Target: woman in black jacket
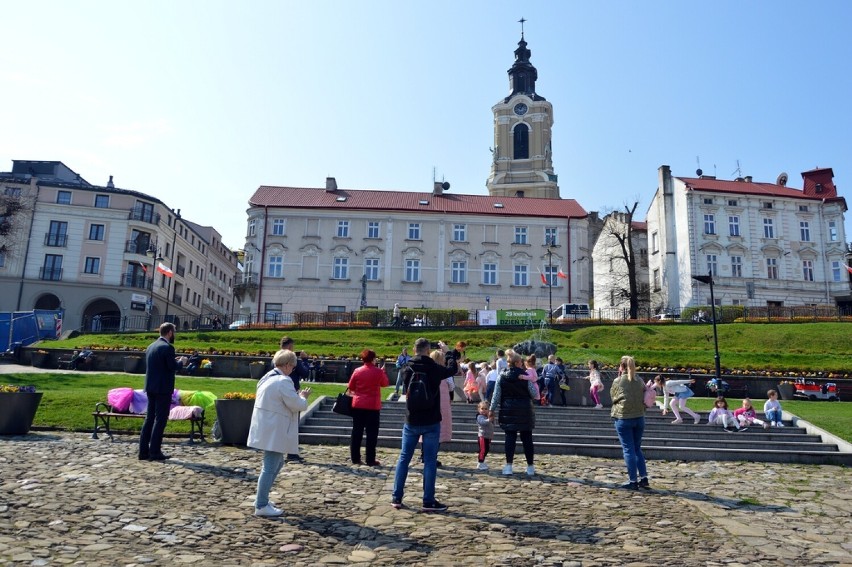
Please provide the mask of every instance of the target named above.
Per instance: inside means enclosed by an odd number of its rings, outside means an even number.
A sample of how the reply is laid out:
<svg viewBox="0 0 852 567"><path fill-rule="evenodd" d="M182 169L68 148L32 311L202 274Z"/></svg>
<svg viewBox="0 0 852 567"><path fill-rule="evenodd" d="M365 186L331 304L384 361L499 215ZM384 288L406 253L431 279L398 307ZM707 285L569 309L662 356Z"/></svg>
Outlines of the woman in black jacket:
<svg viewBox="0 0 852 567"><path fill-rule="evenodd" d="M523 378L525 374L522 357L511 349L506 351L508 366L499 376L491 402L490 411L499 410L499 425L504 430L506 463L502 472L505 476L513 474L513 462L518 432L521 438L527 463L526 474L531 477L535 474L534 463L534 450L532 434L535 424L535 414L533 402L536 396L535 384Z"/></svg>

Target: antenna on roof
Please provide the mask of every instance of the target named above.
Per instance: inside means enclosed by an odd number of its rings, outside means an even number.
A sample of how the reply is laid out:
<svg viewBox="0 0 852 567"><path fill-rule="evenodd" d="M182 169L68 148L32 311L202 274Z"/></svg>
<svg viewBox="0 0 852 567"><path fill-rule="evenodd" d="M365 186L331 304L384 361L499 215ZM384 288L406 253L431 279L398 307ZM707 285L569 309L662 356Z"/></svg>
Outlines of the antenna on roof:
<svg viewBox="0 0 852 567"><path fill-rule="evenodd" d="M731 175L735 175L736 179L737 178L741 177L741 173L740 160L737 159L736 162L737 166L735 170Z"/></svg>

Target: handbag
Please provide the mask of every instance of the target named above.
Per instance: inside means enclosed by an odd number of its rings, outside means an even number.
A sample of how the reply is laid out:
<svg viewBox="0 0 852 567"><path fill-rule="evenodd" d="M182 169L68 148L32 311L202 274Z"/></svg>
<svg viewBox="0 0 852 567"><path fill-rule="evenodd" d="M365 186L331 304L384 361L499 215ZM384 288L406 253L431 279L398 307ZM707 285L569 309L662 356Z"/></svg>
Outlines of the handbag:
<svg viewBox="0 0 852 567"><path fill-rule="evenodd" d="M335 413L348 416L352 416L352 397L348 394L349 390L348 387L345 392L338 394L337 398L333 405L332 410Z"/></svg>

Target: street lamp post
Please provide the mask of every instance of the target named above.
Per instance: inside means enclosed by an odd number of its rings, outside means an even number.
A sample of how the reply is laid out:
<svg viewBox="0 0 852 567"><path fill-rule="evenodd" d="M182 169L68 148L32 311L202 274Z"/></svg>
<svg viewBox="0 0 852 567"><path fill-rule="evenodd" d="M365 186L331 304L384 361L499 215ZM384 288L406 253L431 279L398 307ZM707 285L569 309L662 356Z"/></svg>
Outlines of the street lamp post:
<svg viewBox="0 0 852 567"><path fill-rule="evenodd" d="M366 291L367 285L367 277L364 273L361 278L361 291L360 308L363 309L367 307Z"/></svg>
<svg viewBox="0 0 852 567"><path fill-rule="evenodd" d="M148 309L147 308L148 315L146 325L146 330L150 330L152 318L152 314L154 303L153 287L154 275L156 268L156 262L163 259L161 258L157 249L152 243L146 251L146 255L151 259L151 270L149 294Z"/></svg>
<svg viewBox="0 0 852 567"><path fill-rule="evenodd" d="M553 241L552 239L548 241L547 245L548 267L548 275L547 279L549 294L549 322L552 327L553 323L552 294L553 273L552 269Z"/></svg>
<svg viewBox="0 0 852 567"><path fill-rule="evenodd" d="M715 376L718 382L721 380L720 358L718 344L717 325L715 299L714 297L712 272L709 272L707 276L691 276L695 280L704 283L709 284L710 292L712 319L714 342L714 348Z"/></svg>

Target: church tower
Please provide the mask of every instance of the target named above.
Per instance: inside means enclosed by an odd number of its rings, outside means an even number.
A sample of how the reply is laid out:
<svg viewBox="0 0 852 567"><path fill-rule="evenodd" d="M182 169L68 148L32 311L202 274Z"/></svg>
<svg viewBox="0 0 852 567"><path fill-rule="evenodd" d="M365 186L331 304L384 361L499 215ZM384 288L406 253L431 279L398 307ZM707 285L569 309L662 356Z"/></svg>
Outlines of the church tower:
<svg viewBox="0 0 852 567"><path fill-rule="evenodd" d="M486 184L491 196L519 196L535 198L560 198L557 177L553 171L551 142L553 119L552 105L535 91L537 71L530 61L531 51L527 48L522 29L522 36L515 51L515 62L508 71L510 87L509 95L492 107L494 119L494 145L492 149L493 159L490 174Z"/></svg>

